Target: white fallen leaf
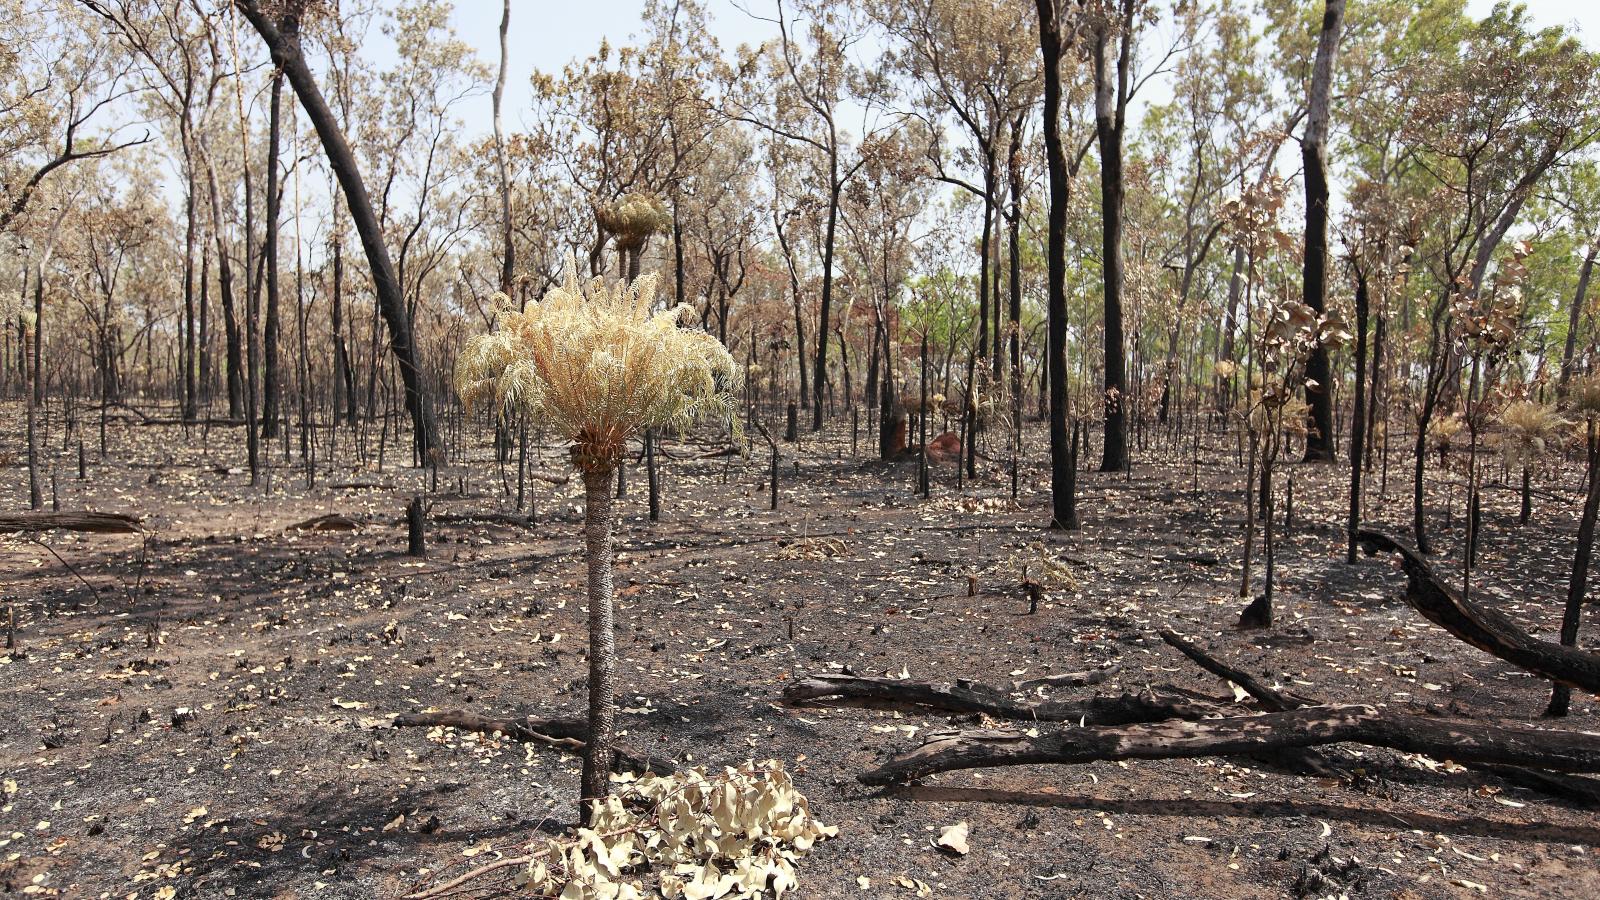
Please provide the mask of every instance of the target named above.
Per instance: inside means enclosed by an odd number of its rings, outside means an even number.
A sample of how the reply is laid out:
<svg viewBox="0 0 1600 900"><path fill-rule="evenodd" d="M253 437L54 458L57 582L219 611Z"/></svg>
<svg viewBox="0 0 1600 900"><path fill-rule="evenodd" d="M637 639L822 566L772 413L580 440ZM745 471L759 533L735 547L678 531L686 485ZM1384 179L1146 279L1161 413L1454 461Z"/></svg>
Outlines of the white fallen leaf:
<svg viewBox="0 0 1600 900"><path fill-rule="evenodd" d="M963 821L942 828L934 844L943 849L948 850L958 855L966 855L969 851L968 843L969 827L967 821Z"/></svg>

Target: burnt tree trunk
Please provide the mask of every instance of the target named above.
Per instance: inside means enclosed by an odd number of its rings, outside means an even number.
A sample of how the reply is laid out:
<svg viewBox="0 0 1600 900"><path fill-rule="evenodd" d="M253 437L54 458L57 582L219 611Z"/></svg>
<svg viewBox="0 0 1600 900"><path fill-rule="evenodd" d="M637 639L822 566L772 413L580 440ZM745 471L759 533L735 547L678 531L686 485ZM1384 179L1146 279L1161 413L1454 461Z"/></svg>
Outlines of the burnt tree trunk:
<svg viewBox="0 0 1600 900"><path fill-rule="evenodd" d="M1067 313L1065 290L1066 261L1065 250L1070 181L1060 127L1062 89L1060 72L1063 36L1054 0L1036 0L1044 75L1043 129L1046 151L1048 181L1047 254L1047 327L1046 354L1051 484L1051 528L1075 530L1079 527L1075 493L1075 475L1067 428L1068 404L1065 369Z"/></svg>
<svg viewBox="0 0 1600 900"><path fill-rule="evenodd" d="M1115 35L1107 25L1095 32L1094 65L1096 132L1101 161L1102 238L1104 382L1104 430L1100 471L1122 471L1128 467L1126 410L1128 405L1127 363L1123 327L1122 291L1124 282L1123 237L1123 198L1124 194L1123 145L1131 48L1133 0L1121 0L1121 27Z"/></svg>
<svg viewBox="0 0 1600 900"><path fill-rule="evenodd" d="M412 419L414 446L418 460L427 461L429 450L437 446L431 410L425 398L421 370L417 361L410 320L404 296L355 157L343 133L319 89L297 41L292 39L263 11L259 0L238 0L236 4L267 45L275 64L284 72L317 133L342 190L369 263L380 312L389 331L390 347L404 383L406 407Z"/></svg>
<svg viewBox="0 0 1600 900"><path fill-rule="evenodd" d="M1560 634L1560 645L1567 647L1575 646L1581 618L1596 528L1597 514L1600 514L1600 445L1596 441L1593 427L1591 423L1588 444L1588 486L1577 536L1577 541ZM1559 681L1554 687L1546 714L1552 716L1565 716L1570 705L1570 688Z"/></svg>
<svg viewBox="0 0 1600 900"><path fill-rule="evenodd" d="M1326 148L1330 120L1333 73L1346 0L1326 0L1307 103L1307 120L1302 146L1302 160L1305 173L1306 219L1303 271L1303 301L1320 315L1326 310L1328 254L1327 237L1329 190L1327 173ZM1305 461L1333 461L1336 443L1333 420L1331 375L1327 348L1319 342L1312 350L1306 364L1306 399L1309 410L1308 430L1304 457Z"/></svg>
<svg viewBox="0 0 1600 900"><path fill-rule="evenodd" d="M1600 693L1600 654L1583 651L1570 646L1541 641L1523 631L1504 615L1464 597L1446 583L1419 553L1384 533L1362 529L1357 538L1369 554L1384 551L1399 554L1408 580L1405 600L1426 618L1468 644L1544 678L1595 693Z"/></svg>

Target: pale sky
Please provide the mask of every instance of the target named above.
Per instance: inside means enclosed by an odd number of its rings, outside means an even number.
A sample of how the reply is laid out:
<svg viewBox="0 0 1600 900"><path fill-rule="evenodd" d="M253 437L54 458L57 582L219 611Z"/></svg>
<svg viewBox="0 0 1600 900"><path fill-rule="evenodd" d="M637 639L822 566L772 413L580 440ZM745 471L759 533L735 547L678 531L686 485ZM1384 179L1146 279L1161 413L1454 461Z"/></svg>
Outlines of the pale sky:
<svg viewBox="0 0 1600 900"><path fill-rule="evenodd" d="M511 50L505 105L507 129L519 130L530 104L529 74L536 69L556 73L569 61L593 53L603 37L615 45L627 43L640 29L641 0L513 0L508 44ZM776 35L769 22L755 20L744 9L771 18L775 0L704 0L712 19L711 32L727 50L741 43L758 43ZM477 48L480 58L491 67L498 63L498 28L501 11L501 0L456 0L452 21L460 38ZM1574 26L1592 48L1600 43L1600 0L1527 0L1526 5L1533 20L1540 26L1561 25ZM461 112L469 134L488 133L492 127L488 93L467 100ZM382 37L375 34L367 49L379 66L387 66L393 54ZM1480 17L1492 9L1497 0L1467 0L1468 11Z"/></svg>

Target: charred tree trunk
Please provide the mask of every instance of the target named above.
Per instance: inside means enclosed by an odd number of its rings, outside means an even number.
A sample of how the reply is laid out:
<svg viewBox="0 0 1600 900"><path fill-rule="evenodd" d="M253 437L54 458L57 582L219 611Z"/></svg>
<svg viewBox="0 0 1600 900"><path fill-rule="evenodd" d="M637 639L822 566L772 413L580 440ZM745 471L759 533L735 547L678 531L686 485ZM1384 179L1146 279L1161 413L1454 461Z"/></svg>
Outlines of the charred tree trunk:
<svg viewBox="0 0 1600 900"><path fill-rule="evenodd" d="M1600 655L1536 639L1522 630L1498 611L1478 605L1449 586L1420 554L1389 536L1376 531L1362 530L1357 537L1368 554L1384 551L1399 554L1408 580L1405 600L1427 619L1466 643L1542 677L1594 693L1600 693Z"/></svg>
<svg viewBox="0 0 1600 900"><path fill-rule="evenodd" d="M279 234L282 200L282 186L278 170L281 139L282 71L276 71L273 76L270 93L268 147L265 163L266 185L263 263L265 270L266 304L262 338L262 362L263 370L260 427L260 436L263 440L278 437L281 411L281 376L278 350L280 327ZM298 42L297 23L290 17L283 21L285 37Z"/></svg>
<svg viewBox="0 0 1600 900"><path fill-rule="evenodd" d="M1302 159L1305 172L1306 218L1303 276L1303 301L1320 315L1325 312L1327 288L1327 233L1329 194L1326 157L1326 146L1330 121L1333 72L1346 0L1326 0L1307 104L1307 122L1302 147ZM1331 376L1327 348L1319 342L1312 350L1306 364L1306 399L1309 410L1308 430L1304 457L1305 461L1332 461L1335 457L1336 440L1333 421Z"/></svg>
<svg viewBox="0 0 1600 900"><path fill-rule="evenodd" d="M498 32L500 56L496 79L491 98L497 169L501 196L500 203L502 238L502 254L499 290L508 297L512 296L515 259L511 205L511 195L502 122L502 105L508 65L507 39L511 9L511 0L503 0L502 14ZM680 274L680 288L677 298L678 304L683 302ZM681 255L678 266L681 272Z"/></svg>
<svg viewBox="0 0 1600 900"><path fill-rule="evenodd" d="M1591 277L1597 253L1600 253L1600 240L1590 244L1580 269L1579 278L1569 310L1568 325L1557 388L1557 398L1565 399L1570 380L1574 372L1574 359L1577 335L1580 327L1581 312L1585 305L1587 290Z"/></svg>
<svg viewBox="0 0 1600 900"><path fill-rule="evenodd" d="M1380 746L1470 764L1518 765L1569 772L1600 772L1600 739L1585 734L1538 729L1518 724L1495 725L1479 721L1383 713L1369 706L1333 706L1200 721L1170 721L1119 727L1073 728L1032 738L1017 731L992 729L933 733L925 744L859 776L868 785L893 784L944 771L1028 764L1069 764L1105 760L1186 758L1237 755L1349 742Z"/></svg>
<svg viewBox="0 0 1600 900"><path fill-rule="evenodd" d="M276 65L284 72L317 133L341 187L369 263L380 312L389 331L390 346L404 385L406 407L412 420L414 445L418 459L426 461L430 450L437 446L431 411L426 399L404 296L356 160L335 117L327 105L302 54L298 41L269 18L257 0L237 0L238 7L267 44Z"/></svg>
<svg viewBox="0 0 1600 900"><path fill-rule="evenodd" d="M1600 514L1600 444L1596 440L1591 422L1588 443L1588 486L1577 535L1577 542L1560 633L1560 645L1567 647L1575 646L1580 625L1595 534L1597 514ZM1551 700L1545 714L1552 716L1565 716L1570 704L1570 687L1559 682L1554 686Z"/></svg>
<svg viewBox="0 0 1600 900"><path fill-rule="evenodd" d="M1066 388L1066 227L1070 181L1060 127L1062 101L1061 66L1063 34L1057 17L1056 0L1036 0L1044 74L1043 126L1048 173L1047 278L1047 324L1046 371L1047 375L1051 482L1051 528L1076 530L1078 526L1072 453L1067 429L1068 399Z"/></svg>
<svg viewBox="0 0 1600 900"><path fill-rule="evenodd" d="M1124 262L1122 253L1124 180L1123 171L1123 144L1131 46L1131 22L1124 21L1119 34L1113 34L1107 26L1100 27L1095 34L1094 65L1096 132L1101 160L1102 239L1104 380L1104 431L1100 471L1109 472L1127 470L1127 417L1128 395L1126 350L1123 332L1122 292L1124 280ZM1122 18L1132 18L1132 0L1122 0Z"/></svg>
<svg viewBox="0 0 1600 900"><path fill-rule="evenodd" d="M1354 303L1356 318L1356 345L1354 365L1354 403L1351 420L1349 510L1347 526L1347 563L1357 562L1357 535L1362 513L1363 452L1366 438L1367 418L1366 378L1367 336L1370 300L1367 275L1358 262L1355 266L1356 284Z"/></svg>

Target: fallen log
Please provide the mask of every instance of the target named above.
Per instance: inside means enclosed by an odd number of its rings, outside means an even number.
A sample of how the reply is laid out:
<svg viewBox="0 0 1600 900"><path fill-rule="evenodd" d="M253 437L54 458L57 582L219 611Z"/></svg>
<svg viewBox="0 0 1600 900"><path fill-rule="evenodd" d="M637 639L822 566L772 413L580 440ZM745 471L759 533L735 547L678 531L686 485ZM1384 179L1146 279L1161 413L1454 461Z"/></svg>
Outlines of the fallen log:
<svg viewBox="0 0 1600 900"><path fill-rule="evenodd" d="M292 524L286 527L284 531L317 531L321 532L342 531L354 531L359 530L360 524L352 518L339 514L326 514Z"/></svg>
<svg viewBox="0 0 1600 900"><path fill-rule="evenodd" d="M449 524L475 524L498 525L520 528L535 528L535 524L529 516L521 516L499 513L435 513L430 518L434 523Z"/></svg>
<svg viewBox="0 0 1600 900"><path fill-rule="evenodd" d="M944 771L1017 765L1241 755L1346 742L1389 748L1467 764L1515 765L1568 772L1600 772L1600 736L1515 725L1494 725L1480 721L1381 713L1371 706L1307 707L1286 712L1200 721L1168 721L1119 727L1071 728L1033 738L1013 730L978 730L933 732L924 744L858 776L865 785L889 785Z"/></svg>
<svg viewBox="0 0 1600 900"><path fill-rule="evenodd" d="M1247 674L1221 661L1167 629L1158 632L1164 641L1180 651L1202 668L1238 685L1255 699L1262 708L1272 712L1279 712L1322 704L1318 700L1270 688ZM1600 782L1577 776L1570 776L1507 765L1477 764L1470 767L1546 794L1588 806L1600 806ZM1310 756L1315 750L1291 750L1289 759L1306 764L1315 762Z"/></svg>
<svg viewBox="0 0 1600 900"><path fill-rule="evenodd" d="M58 529L80 532L116 534L123 533L143 533L139 517L124 514L82 511L78 512L39 512L0 514L0 533L39 532Z"/></svg>
<svg viewBox="0 0 1600 900"><path fill-rule="evenodd" d="M1311 699L1279 691L1266 685L1247 673L1217 659L1179 636L1169 629L1161 629L1159 633L1164 642L1178 650L1203 669L1236 685L1250 695L1261 708L1269 712L1279 712L1320 704ZM1278 752L1251 754L1256 758L1265 760L1304 774L1330 775L1334 773L1332 766L1317 750L1310 748L1286 748Z"/></svg>
<svg viewBox="0 0 1600 900"><path fill-rule="evenodd" d="M1102 683L1122 670L1121 662L1115 662L1098 669L1064 673L1011 682L1016 691L1030 691L1040 688L1083 687Z"/></svg>
<svg viewBox="0 0 1600 900"><path fill-rule="evenodd" d="M1311 699L1279 691L1263 684L1257 679L1241 670L1222 662L1179 636L1169 629L1160 629L1159 634L1163 641L1178 650L1203 669L1237 685L1255 699L1263 709L1273 712L1280 712L1316 704Z"/></svg>
<svg viewBox="0 0 1600 900"><path fill-rule="evenodd" d="M1013 698L994 688L961 680L949 685L893 679L839 675L817 675L802 679L782 690L783 700L790 704L839 703L880 705L927 709L960 714L982 714L997 718L1047 722L1070 722L1088 725L1117 725L1177 718L1192 719L1226 715L1225 707L1205 697L1172 689L1093 697L1081 700L1034 700Z"/></svg>
<svg viewBox="0 0 1600 900"><path fill-rule="evenodd" d="M1404 598L1419 613L1457 638L1483 651L1544 678L1600 695L1600 654L1541 640L1529 635L1503 614L1463 597L1443 580L1427 560L1410 547L1381 532L1361 529L1356 537L1369 557L1381 551L1399 554L1408 583Z"/></svg>
<svg viewBox="0 0 1600 900"><path fill-rule="evenodd" d="M588 726L583 720L562 718L542 719L529 716L521 719L493 719L460 710L446 710L441 712L396 714L391 727L449 727L482 734L499 734L522 743L536 743L563 748L575 753L582 753L587 740ZM670 775L677 771L670 761L639 754L626 748L615 745L612 749L614 771L644 774Z"/></svg>

